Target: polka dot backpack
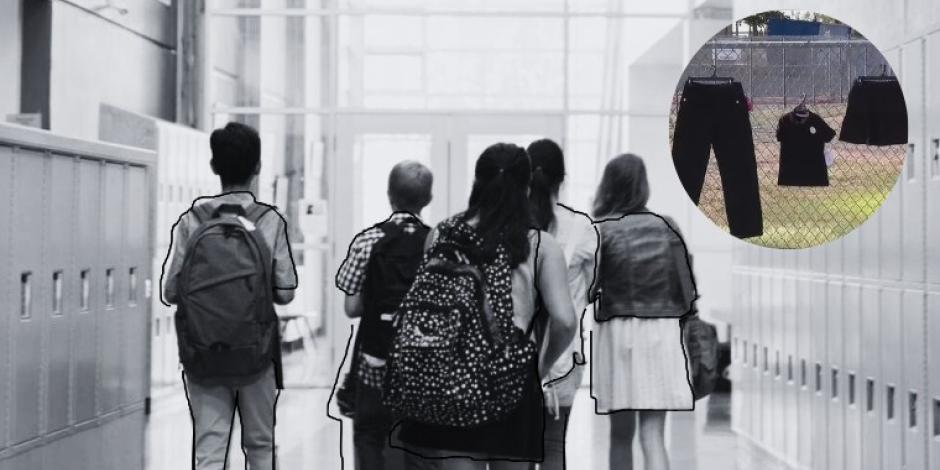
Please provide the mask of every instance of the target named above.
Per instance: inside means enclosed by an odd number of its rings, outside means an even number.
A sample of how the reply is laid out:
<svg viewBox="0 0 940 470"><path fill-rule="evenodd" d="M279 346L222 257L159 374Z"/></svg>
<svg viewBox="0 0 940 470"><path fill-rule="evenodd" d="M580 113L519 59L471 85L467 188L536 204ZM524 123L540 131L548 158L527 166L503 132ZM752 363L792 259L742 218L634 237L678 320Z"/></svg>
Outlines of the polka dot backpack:
<svg viewBox="0 0 940 470"><path fill-rule="evenodd" d="M500 420L516 408L535 369L536 348L512 322L511 271L508 250L499 244L494 253L486 255L482 241L475 229L463 222L457 216L440 223L437 236L426 254L416 279L397 312L395 337L387 363L384 387L384 403L402 417L424 423L456 427L471 427Z"/></svg>

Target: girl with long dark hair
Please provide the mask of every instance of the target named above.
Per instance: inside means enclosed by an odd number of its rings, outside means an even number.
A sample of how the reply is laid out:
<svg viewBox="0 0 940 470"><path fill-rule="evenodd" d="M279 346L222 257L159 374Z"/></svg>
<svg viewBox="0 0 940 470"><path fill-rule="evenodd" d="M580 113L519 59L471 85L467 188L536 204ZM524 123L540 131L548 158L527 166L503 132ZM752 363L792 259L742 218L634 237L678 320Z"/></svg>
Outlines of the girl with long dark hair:
<svg viewBox="0 0 940 470"><path fill-rule="evenodd" d="M594 333L592 376L592 391L598 412L610 415L610 470L628 470L633 468L632 444L638 421L640 442L647 470L668 470L669 464L664 442L664 427L667 410L689 410L694 405L681 336L680 317L688 313L689 306L678 262L687 263L684 246L673 222L650 212L646 207L650 192L643 160L635 155L625 154L612 159L607 165L595 197L593 213L600 233L598 282L600 297ZM675 247L667 253L682 253L681 260L655 249L664 246Z"/></svg>
<svg viewBox="0 0 940 470"><path fill-rule="evenodd" d="M532 163L532 179L529 200L535 222L539 229L550 233L562 248L567 268L568 285L576 313L580 314L588 306L587 291L593 281L597 243L597 234L588 215L577 211L559 202L559 193L566 176L564 155L559 145L547 138L530 143L527 150ZM575 394L583 379L583 358L581 354L581 338L577 333L570 338L564 354L549 369L544 394L546 408L545 441L545 458L540 467L541 470L563 470L565 465L565 432Z"/></svg>
<svg viewBox="0 0 940 470"><path fill-rule="evenodd" d="M428 248L433 251L436 243L460 241L469 243L479 249L487 299L495 316L511 320L515 335L523 341L536 342L531 326L539 305L543 305L549 319L550 330L542 357L543 364L553 364L565 350L576 330L576 318L567 286L567 273L563 252L550 234L533 229L527 196L531 175L530 161L524 149L510 144L495 144L485 150L477 160L473 186L467 210L441 222L429 235ZM474 427L451 427L404 420L396 439L411 453L409 468L486 469L494 470L527 469L530 462L541 461L543 457L543 407L539 376L534 371L547 369L538 364L538 355L533 353L528 383L522 397L505 418Z"/></svg>

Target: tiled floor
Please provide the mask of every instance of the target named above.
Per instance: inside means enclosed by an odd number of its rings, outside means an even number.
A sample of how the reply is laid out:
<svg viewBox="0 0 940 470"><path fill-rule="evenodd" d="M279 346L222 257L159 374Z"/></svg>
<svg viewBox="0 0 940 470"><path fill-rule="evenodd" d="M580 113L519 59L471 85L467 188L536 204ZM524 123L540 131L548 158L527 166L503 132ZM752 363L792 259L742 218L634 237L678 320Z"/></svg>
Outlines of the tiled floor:
<svg viewBox="0 0 940 470"><path fill-rule="evenodd" d="M730 431L730 396L723 394L698 402L698 411L672 413L667 426L667 439L673 469L692 470L777 469L780 465ZM342 452L348 470L352 470L350 423L334 421L326 416L326 403L331 390L323 388L286 389L279 398L276 435L280 469L341 469L340 427L343 427ZM165 398L155 401L148 429L148 470L188 469L191 461L191 432L188 408L181 391L163 394ZM606 417L593 415L593 406L587 390L583 389L577 398L569 426L568 469L607 469L608 421ZM244 469L244 458L238 445L238 433L236 429L230 455L231 469ZM642 469L641 453L637 447L635 469Z"/></svg>

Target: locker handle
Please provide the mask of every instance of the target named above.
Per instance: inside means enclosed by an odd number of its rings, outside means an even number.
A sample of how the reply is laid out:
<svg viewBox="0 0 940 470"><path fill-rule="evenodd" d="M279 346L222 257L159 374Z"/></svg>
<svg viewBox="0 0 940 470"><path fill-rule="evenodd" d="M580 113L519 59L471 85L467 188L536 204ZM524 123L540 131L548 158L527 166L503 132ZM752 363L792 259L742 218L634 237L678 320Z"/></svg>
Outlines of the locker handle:
<svg viewBox="0 0 940 470"><path fill-rule="evenodd" d="M890 384L886 386L885 406L886 410L886 417L887 421L893 421L895 418L895 386Z"/></svg>
<svg viewBox="0 0 940 470"><path fill-rule="evenodd" d="M105 298L105 308L110 309L114 307L114 268L108 268L105 273L106 275Z"/></svg>
<svg viewBox="0 0 940 470"><path fill-rule="evenodd" d="M933 438L940 438L940 397L935 397L933 400L932 412L933 414Z"/></svg>
<svg viewBox="0 0 940 470"><path fill-rule="evenodd" d="M137 304L137 274L136 267L130 267L128 273L128 302L131 307Z"/></svg>
<svg viewBox="0 0 940 470"><path fill-rule="evenodd" d="M57 270L53 272L53 288L52 311L52 315L62 315L62 282L63 270Z"/></svg>
<svg viewBox="0 0 940 470"><path fill-rule="evenodd" d="M916 143L909 143L907 149L907 174L908 180L914 180L916 177L916 169L914 159L916 155Z"/></svg>
<svg viewBox="0 0 940 470"><path fill-rule="evenodd" d="M933 177L937 177L940 173L940 138L931 138L932 148L931 175Z"/></svg>
<svg viewBox="0 0 940 470"><path fill-rule="evenodd" d="M31 318L31 298L32 290L31 286L32 280L32 271L26 271L20 274L20 320Z"/></svg>
<svg viewBox="0 0 940 470"><path fill-rule="evenodd" d="M870 413L874 411L874 400L875 386L874 379L870 378L866 378L866 411Z"/></svg>
<svg viewBox="0 0 940 470"><path fill-rule="evenodd" d="M910 430L916 430L918 426L917 407L918 409L918 393L912 389L908 394L908 425Z"/></svg>
<svg viewBox="0 0 940 470"><path fill-rule="evenodd" d="M837 400L839 396L839 369L836 367L832 367L831 372L831 400Z"/></svg>
<svg viewBox="0 0 940 470"><path fill-rule="evenodd" d="M89 302L90 288L89 281L90 269L83 269L80 273L81 288L80 303L80 311L89 311Z"/></svg>
<svg viewBox="0 0 940 470"><path fill-rule="evenodd" d="M849 406L854 406L856 401L855 396L856 398L856 377L855 373L848 373L848 398L847 398Z"/></svg>

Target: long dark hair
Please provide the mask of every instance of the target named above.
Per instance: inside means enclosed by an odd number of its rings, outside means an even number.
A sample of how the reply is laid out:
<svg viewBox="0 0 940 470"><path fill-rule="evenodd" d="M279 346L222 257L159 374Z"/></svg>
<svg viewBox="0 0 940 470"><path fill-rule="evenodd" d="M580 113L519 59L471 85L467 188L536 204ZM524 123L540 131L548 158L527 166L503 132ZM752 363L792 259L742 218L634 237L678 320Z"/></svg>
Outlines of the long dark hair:
<svg viewBox="0 0 940 470"><path fill-rule="evenodd" d="M565 177L565 169L564 156L562 150L557 143L548 139L541 139L530 144L527 149L532 164L532 180L528 199L531 207L533 220L539 229L547 231L555 223L554 204L553 199L557 196L560 187Z"/></svg>
<svg viewBox="0 0 940 470"><path fill-rule="evenodd" d="M489 147L481 154L476 163L474 181L465 215L467 219L479 217L477 229L484 241L484 248L491 252L501 243L509 249L511 267L515 268L528 258L530 250L528 234L531 224L531 217L526 194L529 186L531 174L529 157L524 149L512 144L498 143Z"/></svg>
<svg viewBox="0 0 940 470"><path fill-rule="evenodd" d="M609 161L606 166L593 203L593 215L597 218L631 213L644 210L648 201L650 192L645 165L641 158L633 154L622 154Z"/></svg>

